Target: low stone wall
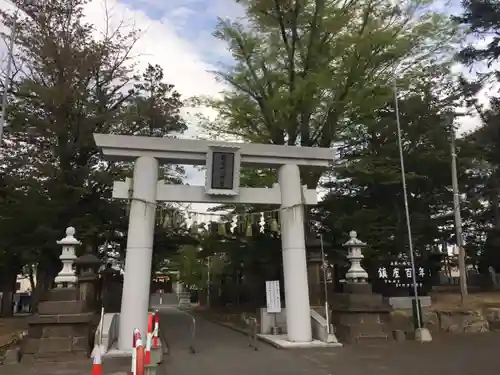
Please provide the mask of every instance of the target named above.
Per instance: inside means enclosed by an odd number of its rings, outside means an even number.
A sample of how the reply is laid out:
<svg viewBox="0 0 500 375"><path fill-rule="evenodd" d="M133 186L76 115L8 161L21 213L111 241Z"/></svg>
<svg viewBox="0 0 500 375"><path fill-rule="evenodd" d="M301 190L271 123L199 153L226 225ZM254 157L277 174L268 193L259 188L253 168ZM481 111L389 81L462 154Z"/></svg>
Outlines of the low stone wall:
<svg viewBox="0 0 500 375"><path fill-rule="evenodd" d="M500 305L493 307L486 307L474 309L461 309L459 308L447 310L437 310L430 308L423 308L423 321L426 327L433 333L478 333L496 330L500 330ZM410 333L413 329L413 321L412 310L404 310L394 310L390 313L389 324L393 331L398 330Z"/></svg>
<svg viewBox="0 0 500 375"><path fill-rule="evenodd" d="M457 308L447 309L423 308L423 318L425 326L434 334L457 333L479 333L491 331L500 331L500 304L497 305L473 308ZM256 313L250 312L245 313L239 312L215 311L203 311L205 315L226 325L245 330L248 329L248 317L258 318ZM409 333L414 331L412 309L397 309L390 312L387 324L388 331L401 331ZM320 315L324 316L324 307L317 306L313 307Z"/></svg>

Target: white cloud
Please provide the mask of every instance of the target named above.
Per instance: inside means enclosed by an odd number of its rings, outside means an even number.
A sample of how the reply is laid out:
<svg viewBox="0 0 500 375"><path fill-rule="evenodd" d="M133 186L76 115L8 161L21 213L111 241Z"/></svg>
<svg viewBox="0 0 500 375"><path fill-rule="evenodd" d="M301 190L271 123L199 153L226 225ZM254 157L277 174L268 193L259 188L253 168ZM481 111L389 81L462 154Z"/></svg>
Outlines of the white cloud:
<svg viewBox="0 0 500 375"><path fill-rule="evenodd" d="M134 27L141 30L141 36L132 53L138 56L139 68L144 68L148 63L157 64L163 67L166 81L175 84L178 91L186 97L197 95L215 95L220 92L221 86L215 80L212 74L207 71L214 68L207 64L194 45L180 35L169 18L164 17L159 20L153 20L147 16L145 12L136 9L132 9L114 0L108 0L106 5L113 25L124 20L130 28ZM100 0L94 0L86 6L86 13L89 21L93 23L97 29L101 30L105 28L106 19L104 2Z"/></svg>
<svg viewBox="0 0 500 375"><path fill-rule="evenodd" d="M106 28L107 14L112 28L123 21L129 31L133 28L141 30L141 37L136 44L131 54L137 56L136 61L140 70L146 67L148 63L160 65L163 69L166 81L175 85L184 98L200 95L216 96L222 89L222 85L216 81L211 71L215 70L215 67L207 63L204 55L200 53L199 44L208 45L216 40L210 38L207 30L200 33L203 37L193 41L187 40L180 34L175 26L175 20L166 16L157 20L150 19L144 11L132 8L116 0L93 0L86 7L85 12L87 21L94 25L98 32L102 32ZM0 0L0 9L14 9L7 0ZM5 43L1 43L0 50L0 58L6 61L6 50ZM178 8L179 11L187 11L188 8ZM155 2L149 0L150 5Z"/></svg>

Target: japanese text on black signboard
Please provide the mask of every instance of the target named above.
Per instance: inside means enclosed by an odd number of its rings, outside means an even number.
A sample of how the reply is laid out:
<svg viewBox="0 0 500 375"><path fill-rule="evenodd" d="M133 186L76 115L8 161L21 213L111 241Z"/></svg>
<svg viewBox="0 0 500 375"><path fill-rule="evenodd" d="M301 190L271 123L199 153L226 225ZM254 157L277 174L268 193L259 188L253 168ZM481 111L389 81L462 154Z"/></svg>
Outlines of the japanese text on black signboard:
<svg viewBox="0 0 500 375"><path fill-rule="evenodd" d="M391 284L396 287L401 288L413 287L413 271L410 262L402 261L392 261L386 265L380 265L377 270L377 278L381 281L387 284ZM416 277L417 287L422 287L425 279L430 276L429 272L423 267L417 265L415 269Z"/></svg>

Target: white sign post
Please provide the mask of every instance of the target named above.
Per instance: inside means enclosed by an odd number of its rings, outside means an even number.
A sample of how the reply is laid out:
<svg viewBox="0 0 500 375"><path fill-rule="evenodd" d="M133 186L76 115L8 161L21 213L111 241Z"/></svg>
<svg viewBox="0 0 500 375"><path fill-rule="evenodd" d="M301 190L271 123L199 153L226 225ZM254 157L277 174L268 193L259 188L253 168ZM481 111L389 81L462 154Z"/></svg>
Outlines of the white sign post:
<svg viewBox="0 0 500 375"><path fill-rule="evenodd" d="M278 334L277 318L276 314L281 313L280 285L278 280L273 281L266 281L266 298L267 312L273 315L273 325L272 330L273 334Z"/></svg>

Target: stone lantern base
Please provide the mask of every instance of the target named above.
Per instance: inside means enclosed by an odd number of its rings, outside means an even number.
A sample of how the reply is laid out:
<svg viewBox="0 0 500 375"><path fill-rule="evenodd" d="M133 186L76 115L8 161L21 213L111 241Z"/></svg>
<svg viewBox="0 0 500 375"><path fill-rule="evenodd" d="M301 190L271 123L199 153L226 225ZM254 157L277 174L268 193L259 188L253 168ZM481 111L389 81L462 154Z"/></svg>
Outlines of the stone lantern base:
<svg viewBox="0 0 500 375"><path fill-rule="evenodd" d="M78 300L77 288L57 288L50 291L46 299L39 304L37 314L30 319L29 323L28 334L23 341L21 348L22 362L45 361L64 361L88 358L93 345L94 330L97 324L98 316L87 308L84 301Z"/></svg>
<svg viewBox="0 0 500 375"><path fill-rule="evenodd" d="M335 328L336 335L341 342L351 343L361 339L372 338L380 338L387 339L389 336L387 323L389 318L390 307L384 301L382 295L373 293L370 283L346 283L343 288L343 293L334 293L331 299L332 321Z"/></svg>

